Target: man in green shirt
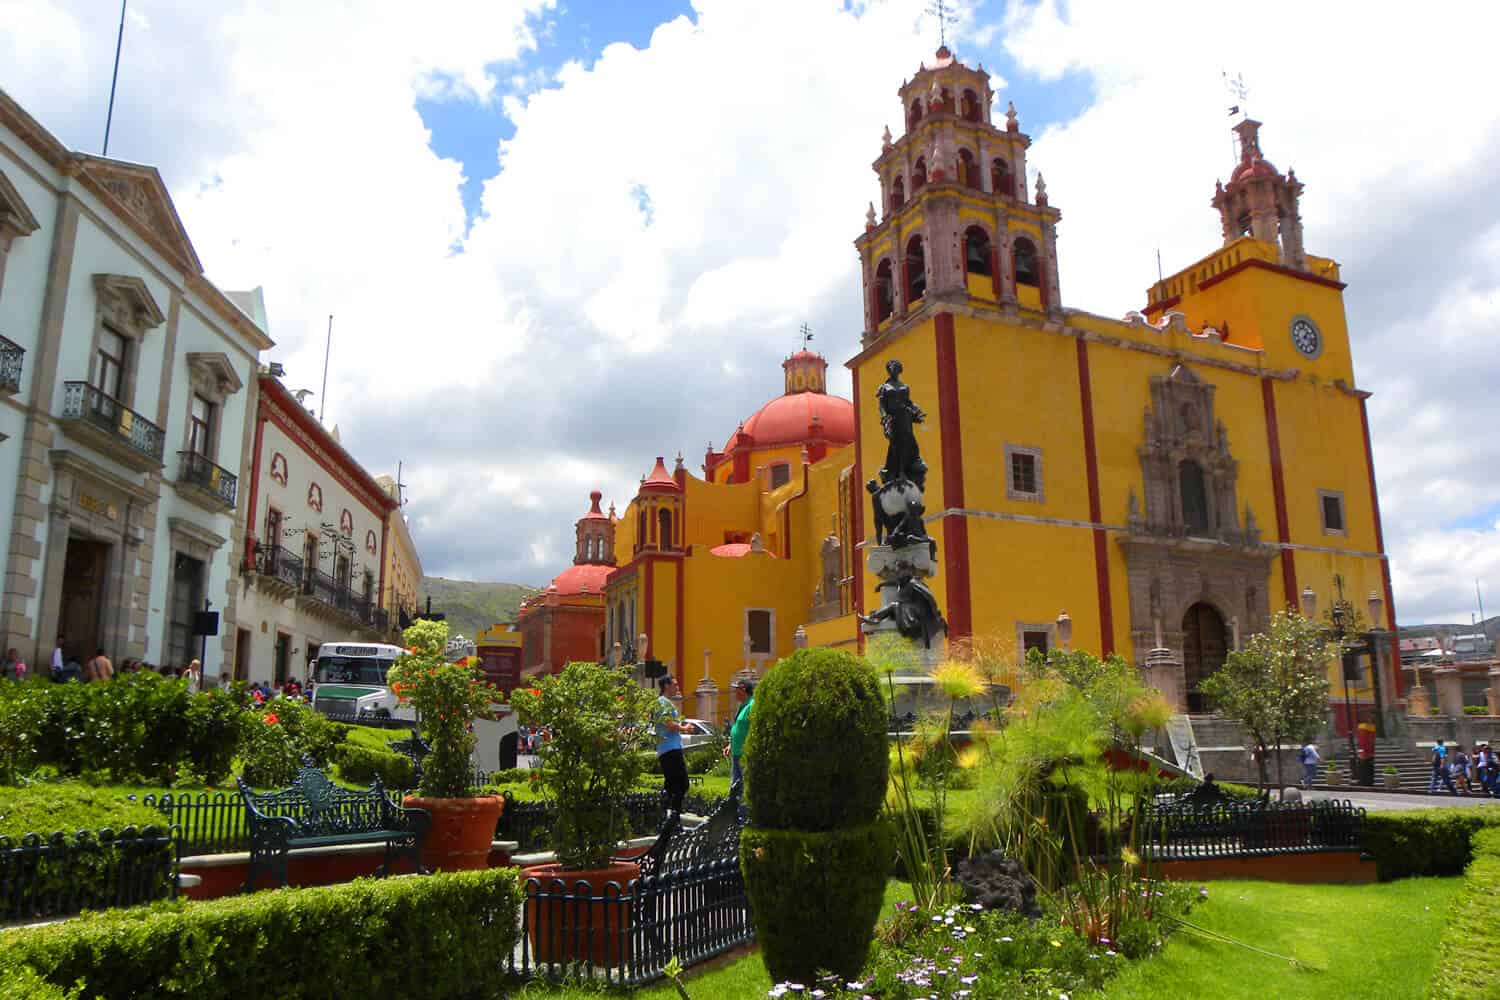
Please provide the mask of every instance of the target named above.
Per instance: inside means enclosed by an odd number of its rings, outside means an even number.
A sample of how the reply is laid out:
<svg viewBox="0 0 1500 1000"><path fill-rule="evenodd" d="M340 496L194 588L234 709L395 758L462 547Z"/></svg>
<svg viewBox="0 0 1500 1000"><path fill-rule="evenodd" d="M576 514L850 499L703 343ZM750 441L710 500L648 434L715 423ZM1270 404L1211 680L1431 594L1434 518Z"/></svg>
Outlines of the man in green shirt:
<svg viewBox="0 0 1500 1000"><path fill-rule="evenodd" d="M741 761L745 742L749 730L750 718L754 703L753 695L754 685L752 681L742 679L735 682L732 688L738 708L730 729L730 741L725 753L731 757L731 786L743 780L743 773Z"/></svg>

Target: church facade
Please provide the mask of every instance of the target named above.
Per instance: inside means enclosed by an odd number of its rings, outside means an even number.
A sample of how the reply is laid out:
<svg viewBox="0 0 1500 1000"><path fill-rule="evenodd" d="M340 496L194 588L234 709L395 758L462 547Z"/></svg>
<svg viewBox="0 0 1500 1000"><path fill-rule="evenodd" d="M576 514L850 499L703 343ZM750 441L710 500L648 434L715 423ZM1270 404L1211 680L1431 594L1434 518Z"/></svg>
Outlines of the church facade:
<svg viewBox="0 0 1500 1000"><path fill-rule="evenodd" d="M836 427L836 402L761 439L759 413L705 460L702 478L659 460L621 516L612 519L614 567L606 580L601 651L647 636L650 657L669 663L689 692L702 675L725 691L733 672L773 662L800 643L859 646L858 614L877 607L875 581L861 563L873 535L865 483L876 475L886 446L873 394L894 359L927 417L916 432L928 469L925 496L929 533L938 541L939 571L931 581L954 642L987 639L1025 649L1054 647L1064 621L1073 646L1134 661L1185 712L1202 708L1197 684L1283 606L1324 611L1340 597L1358 609L1368 629L1394 630L1395 610L1383 544L1363 388L1356 384L1338 264L1305 252L1298 206L1302 183L1266 159L1254 120L1236 125L1241 156L1210 202L1220 218L1222 245L1147 289L1145 306L1116 319L1068 308L1058 278L1060 210L1051 204L1040 172L1028 183L1028 147L1013 107L996 123L988 76L942 50L899 89L904 134L886 135L873 166L880 192L856 241L864 292L862 349L846 363L853 375L852 427ZM1350 700L1361 710L1396 704L1403 684L1391 643L1378 635L1376 660L1351 677ZM786 397L824 392L820 358L788 358Z"/></svg>

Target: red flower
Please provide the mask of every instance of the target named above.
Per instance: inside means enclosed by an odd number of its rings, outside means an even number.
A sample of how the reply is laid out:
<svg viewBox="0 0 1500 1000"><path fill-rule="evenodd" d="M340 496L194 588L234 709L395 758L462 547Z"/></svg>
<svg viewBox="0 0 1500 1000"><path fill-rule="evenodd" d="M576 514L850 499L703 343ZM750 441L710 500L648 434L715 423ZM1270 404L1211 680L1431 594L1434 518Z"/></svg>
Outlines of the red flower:
<svg viewBox="0 0 1500 1000"><path fill-rule="evenodd" d="M280 721L275 713L269 713L264 718L265 723L269 725L275 725Z"/></svg>

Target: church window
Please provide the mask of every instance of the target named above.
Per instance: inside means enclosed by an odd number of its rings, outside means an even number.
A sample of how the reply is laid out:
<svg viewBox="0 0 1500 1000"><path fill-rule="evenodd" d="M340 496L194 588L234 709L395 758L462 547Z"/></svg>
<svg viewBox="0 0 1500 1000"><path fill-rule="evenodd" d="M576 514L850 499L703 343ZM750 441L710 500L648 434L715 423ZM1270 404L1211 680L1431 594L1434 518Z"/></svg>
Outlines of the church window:
<svg viewBox="0 0 1500 1000"><path fill-rule="evenodd" d="M746 611L746 633L749 640L751 654L773 655L773 611L761 609L751 609Z"/></svg>
<svg viewBox="0 0 1500 1000"><path fill-rule="evenodd" d="M927 182L927 170L924 158L919 157L914 165L912 174L913 180L912 187L914 193Z"/></svg>
<svg viewBox="0 0 1500 1000"><path fill-rule="evenodd" d="M904 179L898 176L892 186L890 198L890 206L892 211L898 210L905 204L905 196Z"/></svg>
<svg viewBox="0 0 1500 1000"><path fill-rule="evenodd" d="M1050 624L1038 623L1018 622L1016 626L1016 647L1018 659L1024 662L1029 652L1034 649L1043 657L1047 655L1051 646L1053 628Z"/></svg>
<svg viewBox="0 0 1500 1000"><path fill-rule="evenodd" d="M1000 158L992 160L991 171L991 184L992 192L1007 197L1013 197L1014 193L1009 168L1005 160Z"/></svg>
<svg viewBox="0 0 1500 1000"><path fill-rule="evenodd" d="M1323 530L1325 534L1345 535L1347 533L1344 502L1342 491L1319 490L1319 499L1322 518Z"/></svg>
<svg viewBox="0 0 1500 1000"><path fill-rule="evenodd" d="M913 132L922 119L923 113L920 98L913 101L909 111L908 120L908 130Z"/></svg>
<svg viewBox="0 0 1500 1000"><path fill-rule="evenodd" d="M882 323L892 315L894 307L894 286L892 273L893 269L890 259L886 258L881 261L877 267L875 277L875 290L876 324Z"/></svg>
<svg viewBox="0 0 1500 1000"><path fill-rule="evenodd" d="M771 465L770 470L770 489L775 489L789 482L791 478L791 468L788 462L778 462Z"/></svg>
<svg viewBox="0 0 1500 1000"><path fill-rule="evenodd" d="M1005 458L1007 485L1007 495L1008 499L1039 502L1043 499L1042 462L1041 449L1007 444L1005 448Z"/></svg>
<svg viewBox="0 0 1500 1000"><path fill-rule="evenodd" d="M984 229L978 226L971 226L964 233L965 253L965 268L968 273L989 276L991 272L991 251L989 238Z"/></svg>
<svg viewBox="0 0 1500 1000"><path fill-rule="evenodd" d="M666 508L661 508L657 513L658 533L658 543L661 548L673 548L672 519L671 511Z"/></svg>
<svg viewBox="0 0 1500 1000"><path fill-rule="evenodd" d="M1190 459L1179 463L1180 494L1182 507L1183 522L1188 532L1195 535L1207 535L1210 529L1208 498L1204 474L1201 465Z"/></svg>
<svg viewBox="0 0 1500 1000"><path fill-rule="evenodd" d="M973 90L967 89L962 93L961 104L961 114L964 119L973 122L981 121L981 107L979 99Z"/></svg>
<svg viewBox="0 0 1500 1000"><path fill-rule="evenodd" d="M638 513L636 548L640 548L648 543L647 534L647 519L645 511L643 507Z"/></svg>
<svg viewBox="0 0 1500 1000"><path fill-rule="evenodd" d="M925 293L925 257L921 237L913 236L906 246L906 261L907 301L912 302L922 298Z"/></svg>
<svg viewBox="0 0 1500 1000"><path fill-rule="evenodd" d="M1236 221L1237 231L1237 236L1243 236L1250 235L1252 230L1251 215L1247 212L1239 216Z"/></svg>
<svg viewBox="0 0 1500 1000"><path fill-rule="evenodd" d="M1015 280L1017 284L1037 287L1041 284L1037 261L1037 252L1034 244L1026 236L1016 239L1014 246L1014 256Z"/></svg>
<svg viewBox="0 0 1500 1000"><path fill-rule="evenodd" d="M981 188L979 168L973 155L968 149L960 149L958 153L958 169L960 182L966 186L977 189Z"/></svg>

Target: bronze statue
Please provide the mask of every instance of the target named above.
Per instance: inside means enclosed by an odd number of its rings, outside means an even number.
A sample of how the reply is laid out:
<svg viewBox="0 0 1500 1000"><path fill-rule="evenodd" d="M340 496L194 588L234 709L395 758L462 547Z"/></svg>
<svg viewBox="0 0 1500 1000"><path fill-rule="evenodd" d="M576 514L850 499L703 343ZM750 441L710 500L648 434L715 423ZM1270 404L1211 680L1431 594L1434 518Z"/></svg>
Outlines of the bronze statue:
<svg viewBox="0 0 1500 1000"><path fill-rule="evenodd" d="M899 377L903 369L900 361L893 359L885 364L889 377L877 390L877 399L884 433L889 442L885 464L881 471L881 482L889 483L904 479L916 483L919 489L924 488L926 467L922 461L913 426L925 420L925 413L910 400L910 387L902 382Z"/></svg>
<svg viewBox="0 0 1500 1000"><path fill-rule="evenodd" d="M935 595L920 581L908 574L899 578L896 598L867 616L859 615L859 620L868 626L887 619L894 620L899 634L914 641L921 641L925 648L931 648L932 640L936 635L947 631L947 625L939 610Z"/></svg>

